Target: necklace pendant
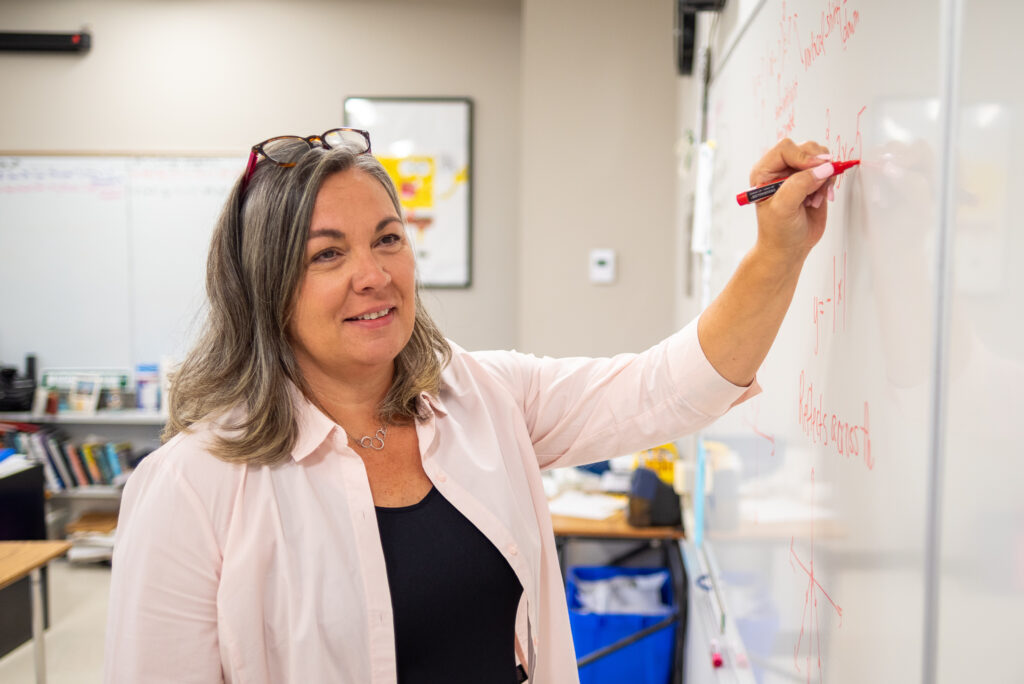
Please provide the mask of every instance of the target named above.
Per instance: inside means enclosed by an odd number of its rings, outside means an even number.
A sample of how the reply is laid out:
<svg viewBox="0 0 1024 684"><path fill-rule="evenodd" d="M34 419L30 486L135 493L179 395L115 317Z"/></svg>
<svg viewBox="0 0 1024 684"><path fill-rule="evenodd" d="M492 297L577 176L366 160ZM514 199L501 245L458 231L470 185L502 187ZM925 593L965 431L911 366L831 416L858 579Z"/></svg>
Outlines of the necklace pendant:
<svg viewBox="0 0 1024 684"><path fill-rule="evenodd" d="M386 426L383 426L377 430L374 436L364 436L358 442L361 447L379 451L384 448L384 442L386 435Z"/></svg>

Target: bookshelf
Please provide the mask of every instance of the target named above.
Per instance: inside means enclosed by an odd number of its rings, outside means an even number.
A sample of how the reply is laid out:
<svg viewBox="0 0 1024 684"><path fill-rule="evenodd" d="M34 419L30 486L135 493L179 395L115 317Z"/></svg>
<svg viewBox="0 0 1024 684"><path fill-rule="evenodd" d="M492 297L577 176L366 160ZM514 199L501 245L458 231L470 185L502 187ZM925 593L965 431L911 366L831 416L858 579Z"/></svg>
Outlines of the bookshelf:
<svg viewBox="0 0 1024 684"><path fill-rule="evenodd" d="M0 412L0 423L24 423L58 428L64 437L73 443L92 442L130 442L134 451L156 448L159 444L159 436L167 417L157 412L132 409L115 410L100 411L90 414L61 413L55 414L37 414L29 412ZM49 538L64 538L64 527L86 513L115 513L119 510L122 486L107 484L86 484L46 493L46 518Z"/></svg>
<svg viewBox="0 0 1024 684"><path fill-rule="evenodd" d="M0 412L0 422L16 422L42 424L81 425L109 425L113 426L128 425L136 425L162 427L167 420L166 416L158 412L129 409L113 411L101 411L91 414L75 414L71 413L55 414L37 414L29 412Z"/></svg>
<svg viewBox="0 0 1024 684"><path fill-rule="evenodd" d="M119 501L121 494L121 487L110 485L89 485L85 486L78 486L74 488L47 495L48 500L57 501L87 500L110 501Z"/></svg>
<svg viewBox="0 0 1024 684"><path fill-rule="evenodd" d="M133 409L125 409L114 411L98 411L92 414L59 413L54 415L25 412L0 412L0 423L27 423L39 425L58 426L73 439L79 440L84 439L98 432L108 433L108 437L133 442L136 447L151 445L156 446L159 442L159 435L167 419L163 413Z"/></svg>

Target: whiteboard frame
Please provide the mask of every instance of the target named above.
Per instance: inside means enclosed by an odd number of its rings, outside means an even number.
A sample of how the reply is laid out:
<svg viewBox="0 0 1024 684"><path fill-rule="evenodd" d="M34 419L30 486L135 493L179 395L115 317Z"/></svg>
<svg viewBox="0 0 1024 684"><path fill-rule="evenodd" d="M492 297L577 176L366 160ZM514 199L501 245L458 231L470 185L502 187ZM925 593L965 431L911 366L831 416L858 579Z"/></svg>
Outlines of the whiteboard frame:
<svg viewBox="0 0 1024 684"><path fill-rule="evenodd" d="M922 683L931 684L937 681L940 592L941 577L942 499L946 454L943 427L946 423L950 380L949 369L952 317L954 251L956 220L957 139L964 8L962 0L939 0L940 18L939 52L941 56L939 96L939 132L940 151L938 196L943 199L937 213L936 272L938 284L932 304L934 310L932 334L933 355L931 403L929 407L927 478L925 524L923 605L924 609L921 660ZM732 36L720 60L715 61L711 49L718 26L717 18L707 34L705 46L708 71L700 89L701 143L707 142L707 117L711 89L738 45L767 4L767 0L759 0Z"/></svg>

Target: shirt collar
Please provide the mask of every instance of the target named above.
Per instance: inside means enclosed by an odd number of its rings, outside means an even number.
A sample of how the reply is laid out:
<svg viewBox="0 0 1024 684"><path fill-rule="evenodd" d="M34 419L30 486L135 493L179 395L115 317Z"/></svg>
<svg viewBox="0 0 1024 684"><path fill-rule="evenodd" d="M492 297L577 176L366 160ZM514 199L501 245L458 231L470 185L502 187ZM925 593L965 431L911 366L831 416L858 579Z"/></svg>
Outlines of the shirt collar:
<svg viewBox="0 0 1024 684"><path fill-rule="evenodd" d="M423 391L419 396L419 401L420 407L426 406L432 413L441 416L447 416L448 413L440 396L434 395Z"/></svg>
<svg viewBox="0 0 1024 684"><path fill-rule="evenodd" d="M292 457L296 462L300 462L314 451L332 434L335 429L341 429L335 422L309 401L295 385L289 381L289 392L291 396L297 430L296 440L291 453Z"/></svg>

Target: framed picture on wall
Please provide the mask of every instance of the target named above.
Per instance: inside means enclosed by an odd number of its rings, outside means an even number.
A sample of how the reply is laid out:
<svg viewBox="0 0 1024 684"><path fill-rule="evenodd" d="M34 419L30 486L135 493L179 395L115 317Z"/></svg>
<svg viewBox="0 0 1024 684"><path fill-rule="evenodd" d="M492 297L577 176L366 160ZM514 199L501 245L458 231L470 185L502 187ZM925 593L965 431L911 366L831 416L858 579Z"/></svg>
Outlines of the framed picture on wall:
<svg viewBox="0 0 1024 684"><path fill-rule="evenodd" d="M347 97L344 102L344 125L369 131L373 152L394 180L405 215L409 234L416 252L418 275L423 286L437 288L465 288L471 286L472 190L472 101L466 98Z"/></svg>

